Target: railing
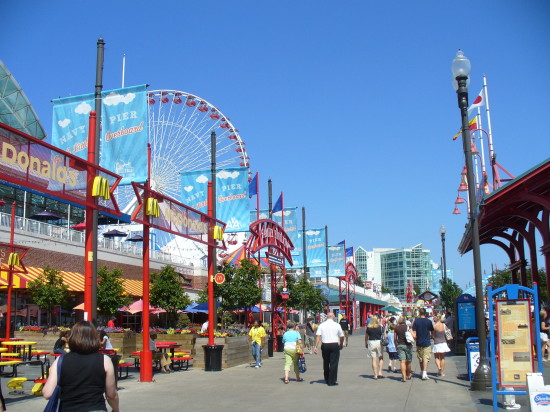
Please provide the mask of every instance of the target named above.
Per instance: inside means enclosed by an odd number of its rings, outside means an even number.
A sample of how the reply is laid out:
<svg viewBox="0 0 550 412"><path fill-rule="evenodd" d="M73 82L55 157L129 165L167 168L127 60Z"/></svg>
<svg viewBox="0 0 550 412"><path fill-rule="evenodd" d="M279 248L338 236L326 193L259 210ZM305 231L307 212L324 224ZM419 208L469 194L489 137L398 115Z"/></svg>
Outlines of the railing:
<svg viewBox="0 0 550 412"><path fill-rule="evenodd" d="M16 216L15 221L15 228L33 234L38 234L58 240L70 241L76 243L85 244L85 232L72 229L68 227L51 224L31 219ZM117 237L112 239L101 236L98 240L98 248L118 252L127 255L142 256L142 245L135 242L126 242ZM151 248L150 253L151 259L157 260L169 263L181 264L184 265L185 263L182 257ZM9 229L11 226L11 215L6 213L0 212L0 227L5 227Z"/></svg>

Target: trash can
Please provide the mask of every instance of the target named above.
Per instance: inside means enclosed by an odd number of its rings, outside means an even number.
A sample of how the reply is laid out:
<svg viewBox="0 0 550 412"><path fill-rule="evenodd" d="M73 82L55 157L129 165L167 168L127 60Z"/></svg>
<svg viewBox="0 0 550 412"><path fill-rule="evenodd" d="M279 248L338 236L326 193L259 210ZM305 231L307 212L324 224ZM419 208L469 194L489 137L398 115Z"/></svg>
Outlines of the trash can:
<svg viewBox="0 0 550 412"><path fill-rule="evenodd" d="M273 357L273 339L270 337L269 336L267 341L268 351L268 357Z"/></svg>
<svg viewBox="0 0 550 412"><path fill-rule="evenodd" d="M121 356L116 354L109 354L107 355L111 360L113 364L115 377L115 384L117 384L118 380L119 372L118 372Z"/></svg>
<svg viewBox="0 0 550 412"><path fill-rule="evenodd" d="M224 345L203 345L205 357L205 371L222 371L222 354Z"/></svg>
<svg viewBox="0 0 550 412"><path fill-rule="evenodd" d="M466 355L468 374L470 382L472 381L473 375L479 365L480 352L479 349L479 339L476 337L471 337L466 340L466 346L465 344L466 351Z"/></svg>
<svg viewBox="0 0 550 412"><path fill-rule="evenodd" d="M281 335L277 335L277 352L282 352L284 351L283 336Z"/></svg>

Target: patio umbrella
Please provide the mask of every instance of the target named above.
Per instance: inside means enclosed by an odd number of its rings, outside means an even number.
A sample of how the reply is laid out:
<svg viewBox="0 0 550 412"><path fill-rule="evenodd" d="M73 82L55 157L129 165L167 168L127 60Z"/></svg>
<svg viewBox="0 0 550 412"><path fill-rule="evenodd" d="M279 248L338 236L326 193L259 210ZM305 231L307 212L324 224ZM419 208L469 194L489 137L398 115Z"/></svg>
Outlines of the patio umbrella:
<svg viewBox="0 0 550 412"><path fill-rule="evenodd" d="M73 306L73 310L84 310L84 303L82 303L78 305L74 307ZM100 309L98 308L97 308L98 310Z"/></svg>
<svg viewBox="0 0 550 412"><path fill-rule="evenodd" d="M241 260L247 258L247 255L245 245L243 245L232 252L227 256L220 261L219 262L220 265L226 263L235 266L239 264ZM269 267L269 263L265 257L260 259L261 266L267 268ZM257 265L257 262L256 258L251 256L250 259L253 264Z"/></svg>
<svg viewBox="0 0 550 412"><path fill-rule="evenodd" d="M208 313L208 302L203 302L205 303L201 303L195 306L193 309L194 312L204 313ZM216 302L216 311L221 305L221 303L220 302Z"/></svg>
<svg viewBox="0 0 550 412"><path fill-rule="evenodd" d="M381 311L396 312L401 312L401 310L391 305L384 307L381 309L380 309Z"/></svg>
<svg viewBox="0 0 550 412"><path fill-rule="evenodd" d="M77 230L85 230L86 226L86 223L84 222L82 222L75 225L71 226L72 229Z"/></svg>
<svg viewBox="0 0 550 412"><path fill-rule="evenodd" d="M30 216L31 219L43 221L46 221L59 220L63 218L53 213L52 213L45 210L44 211Z"/></svg>
<svg viewBox="0 0 550 412"><path fill-rule="evenodd" d="M134 235L134 236L127 238L126 241L133 242L139 242L143 241L143 236L141 235Z"/></svg>
<svg viewBox="0 0 550 412"><path fill-rule="evenodd" d="M134 302L128 306L122 307L119 311L124 311L133 314L141 312L143 312L144 307L143 306L143 301L144 300L140 299L139 300ZM163 313L167 312L166 311L160 308L156 308L149 306L149 312L153 314Z"/></svg>
<svg viewBox="0 0 550 412"><path fill-rule="evenodd" d="M103 235L105 237L123 237L127 236L127 233L120 231L116 229L114 229L107 232L104 232Z"/></svg>

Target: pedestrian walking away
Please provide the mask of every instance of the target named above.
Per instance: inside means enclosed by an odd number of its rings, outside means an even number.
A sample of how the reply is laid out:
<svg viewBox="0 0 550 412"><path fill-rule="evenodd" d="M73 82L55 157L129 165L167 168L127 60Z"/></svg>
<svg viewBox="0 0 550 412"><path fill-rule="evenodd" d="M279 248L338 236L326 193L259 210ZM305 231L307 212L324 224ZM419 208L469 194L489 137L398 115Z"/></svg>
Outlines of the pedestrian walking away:
<svg viewBox="0 0 550 412"><path fill-rule="evenodd" d="M266 338L266 334L265 329L261 326L257 320L255 320L252 327L249 332L248 336L248 340L251 345L252 354L254 358L255 362L255 368L261 368L261 356L262 350L265 345Z"/></svg>
<svg viewBox="0 0 550 412"><path fill-rule="evenodd" d="M402 382L406 382L407 380L412 379L412 343L408 342L406 338L406 334L409 327L406 323L406 319L404 315L400 316L394 329L394 341L397 348L398 356L400 362L402 377Z"/></svg>
<svg viewBox="0 0 550 412"><path fill-rule="evenodd" d="M303 354L303 346L300 333L296 329L296 323L290 320L287 324L287 330L283 335L284 353L285 357L284 374L284 383L289 384L289 374L292 367L294 370L297 382L302 382L303 380L300 376L298 366L298 362L299 356Z"/></svg>
<svg viewBox="0 0 550 412"><path fill-rule="evenodd" d="M341 319L339 323L341 327L344 334L344 346L347 346L348 344L349 330L349 322L346 316L344 315Z"/></svg>
<svg viewBox="0 0 550 412"><path fill-rule="evenodd" d="M389 358L388 367L388 371L392 372L396 372L399 358L397 350L397 346L395 342L395 334L394 330L396 325L393 322L389 324L387 335L388 343L387 350Z"/></svg>
<svg viewBox="0 0 550 412"><path fill-rule="evenodd" d="M374 314L370 316L370 321L366 329L365 338L365 345L368 355L372 359L373 379L384 378L383 372L383 349L381 343L381 339L385 329L380 325L378 316Z"/></svg>
<svg viewBox="0 0 550 412"><path fill-rule="evenodd" d="M445 315L436 315L434 326L433 337L434 341L433 350L436 365L438 369L438 376L445 376L445 357L448 352L450 352L450 349L447 343L446 334Z"/></svg>
<svg viewBox="0 0 550 412"><path fill-rule="evenodd" d="M427 372L429 361L431 357L431 340L434 329L432 322L426 318L426 310L423 308L419 308L419 317L413 322L412 331L413 335L416 341L417 353L417 357L419 361L421 372L421 377L423 381L429 379Z"/></svg>
<svg viewBox="0 0 550 412"><path fill-rule="evenodd" d="M342 349L344 340L344 334L340 325L335 322L335 315L331 311L327 316L327 320L320 324L316 332L316 336L314 352L316 355L318 352L318 347L321 343L321 348L323 360L323 365L324 379L328 386L334 386L338 385L337 380L340 351Z"/></svg>
<svg viewBox="0 0 550 412"><path fill-rule="evenodd" d="M315 328L313 324L313 318L308 318L308 320L306 326L306 339L305 343L310 354L314 353L313 352L313 348L315 344Z"/></svg>

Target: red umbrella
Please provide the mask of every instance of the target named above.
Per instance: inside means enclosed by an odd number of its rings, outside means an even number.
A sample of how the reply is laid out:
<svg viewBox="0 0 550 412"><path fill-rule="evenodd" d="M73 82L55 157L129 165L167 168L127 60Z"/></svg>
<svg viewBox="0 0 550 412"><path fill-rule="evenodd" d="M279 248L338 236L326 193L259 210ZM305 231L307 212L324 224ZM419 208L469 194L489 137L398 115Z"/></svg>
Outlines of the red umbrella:
<svg viewBox="0 0 550 412"><path fill-rule="evenodd" d="M243 245L222 259L218 264L222 264L226 263L232 265L238 265L242 259L249 258L252 262L252 263L257 265L257 259L253 256L247 257L247 252L246 247L247 246ZM262 267L270 267L266 257L261 257L260 262Z"/></svg>
<svg viewBox="0 0 550 412"><path fill-rule="evenodd" d="M71 226L72 229L77 230L85 230L86 228L86 223L84 222L82 222L75 225Z"/></svg>

